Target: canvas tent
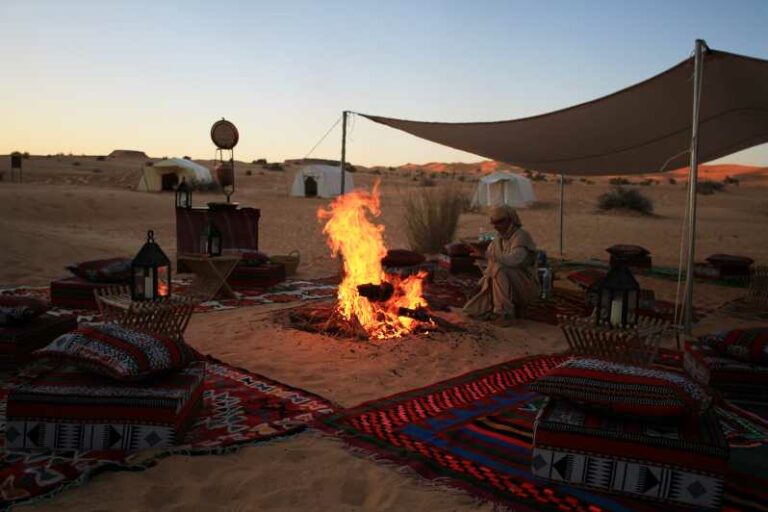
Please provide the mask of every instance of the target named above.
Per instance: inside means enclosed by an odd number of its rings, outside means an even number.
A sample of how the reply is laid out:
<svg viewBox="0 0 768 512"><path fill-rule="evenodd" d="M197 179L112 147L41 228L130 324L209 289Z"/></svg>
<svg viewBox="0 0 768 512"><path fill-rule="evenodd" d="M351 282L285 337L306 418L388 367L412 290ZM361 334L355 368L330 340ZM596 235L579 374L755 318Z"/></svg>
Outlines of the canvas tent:
<svg viewBox="0 0 768 512"><path fill-rule="evenodd" d="M365 114L359 114L369 119L443 145L514 165L539 171L560 174L560 228L562 249L563 217L563 175L587 176L654 173L682 167L690 163L687 212L686 250L680 257L685 256L685 273L684 332L691 333L692 313L693 267L696 229L696 186L699 161L713 160L768 141L768 61L710 49L703 40L697 40L693 54L677 65L645 81L599 99L547 114L509 121L456 123L412 121Z"/></svg>
<svg viewBox="0 0 768 512"><path fill-rule="evenodd" d="M193 182L202 183L211 183L213 180L209 169L201 165L186 159L172 158L155 162L153 166L144 166L142 176L136 190L145 191L154 191L173 190L183 177L189 183Z"/></svg>
<svg viewBox="0 0 768 512"><path fill-rule="evenodd" d="M294 179L291 191L291 196L298 197L311 197L332 198L340 195L341 189L341 176L340 167L328 165L316 164L302 167L298 170ZM354 188L353 178L350 172L345 172L345 190L348 191Z"/></svg>
<svg viewBox="0 0 768 512"><path fill-rule="evenodd" d="M473 206L488 206L506 204L515 207L526 207L535 201L535 196L532 185L529 179L523 176L508 172L501 171L490 174L480 179L472 203Z"/></svg>

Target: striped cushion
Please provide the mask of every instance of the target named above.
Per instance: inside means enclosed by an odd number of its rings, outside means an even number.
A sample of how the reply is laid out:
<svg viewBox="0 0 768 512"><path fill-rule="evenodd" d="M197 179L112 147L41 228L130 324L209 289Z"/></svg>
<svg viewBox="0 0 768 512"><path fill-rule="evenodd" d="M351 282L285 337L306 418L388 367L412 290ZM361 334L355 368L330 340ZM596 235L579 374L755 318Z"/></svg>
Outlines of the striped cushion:
<svg viewBox="0 0 768 512"><path fill-rule="evenodd" d="M569 360L538 379L530 386L532 390L547 395L566 399L624 414L661 417L668 416L678 417L693 413L701 413L709 407L712 399L701 386L681 374L661 370L638 367L594 359L581 358Z"/></svg>
<svg viewBox="0 0 768 512"><path fill-rule="evenodd" d="M709 342L712 346L720 355L741 361L761 365L768 365L768 328L764 327L762 328L740 329L729 330L708 338Z"/></svg>
<svg viewBox="0 0 768 512"><path fill-rule="evenodd" d="M138 381L157 374L182 368L192 359L191 352L182 341L176 341L164 336L126 328L112 324L96 326L84 326L57 338L46 347L35 352L33 358L68 361L98 374L125 381Z"/></svg>

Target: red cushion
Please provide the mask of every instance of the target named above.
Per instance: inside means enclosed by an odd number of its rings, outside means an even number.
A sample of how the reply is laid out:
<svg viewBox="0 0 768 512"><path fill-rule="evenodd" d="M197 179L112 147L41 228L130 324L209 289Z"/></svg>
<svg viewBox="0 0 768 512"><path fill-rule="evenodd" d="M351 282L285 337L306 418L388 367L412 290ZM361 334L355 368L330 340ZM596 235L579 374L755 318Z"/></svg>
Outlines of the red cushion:
<svg viewBox="0 0 768 512"><path fill-rule="evenodd" d="M242 251L240 255L241 257L239 265L248 266L260 266L267 263L271 260L268 255L260 251L247 250L249 251Z"/></svg>
<svg viewBox="0 0 768 512"><path fill-rule="evenodd" d="M530 386L531 390L547 395L566 399L610 410L619 414L629 414L639 416L684 416L690 413L701 413L709 407L712 399L701 386L681 374L661 370L638 367L595 359L580 358L567 361L540 378Z"/></svg>
<svg viewBox="0 0 768 512"><path fill-rule="evenodd" d="M601 282L606 277L606 272L598 269L585 269L570 273L567 277L567 279L580 287L584 289L589 289Z"/></svg>
<svg viewBox="0 0 768 512"><path fill-rule="evenodd" d="M714 254L706 258L706 261L716 267L725 266L737 266L741 267L744 266L748 267L754 263L754 260L748 257L724 254Z"/></svg>
<svg viewBox="0 0 768 512"><path fill-rule="evenodd" d="M408 267L418 265L424 262L426 258L421 254L413 251L402 249L394 249L388 251L386 256L381 261L382 265L388 267Z"/></svg>
<svg viewBox="0 0 768 512"><path fill-rule="evenodd" d="M105 283L122 283L130 281L131 269L131 259L127 258L109 258L78 263L67 267L74 275L92 282Z"/></svg>
<svg viewBox="0 0 768 512"><path fill-rule="evenodd" d="M445 254L448 254L450 256L459 256L457 257L466 256L471 256L472 248L468 245L464 243L458 242L453 243L447 244L444 248Z"/></svg>
<svg viewBox="0 0 768 512"><path fill-rule="evenodd" d="M728 331L708 338L713 347L720 355L732 358L737 360L760 365L768 365L768 328L737 329Z"/></svg>
<svg viewBox="0 0 768 512"><path fill-rule="evenodd" d="M605 250L612 255L621 258L637 258L649 255L651 252L641 246L625 244L616 244Z"/></svg>
<svg viewBox="0 0 768 512"><path fill-rule="evenodd" d="M49 359L67 361L98 374L107 376L117 380L136 381L161 373L182 368L193 358L191 352L182 341L176 341L164 336L126 328L113 324L106 324L98 326L84 326L61 336L42 349L33 354L34 359Z"/></svg>

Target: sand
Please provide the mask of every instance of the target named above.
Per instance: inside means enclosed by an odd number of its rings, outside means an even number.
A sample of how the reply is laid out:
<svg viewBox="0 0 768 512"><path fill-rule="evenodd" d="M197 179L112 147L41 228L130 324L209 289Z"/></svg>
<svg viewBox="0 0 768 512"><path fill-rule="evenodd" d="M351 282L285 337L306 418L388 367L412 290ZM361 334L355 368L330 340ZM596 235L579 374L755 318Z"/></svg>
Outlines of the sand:
<svg viewBox="0 0 768 512"><path fill-rule="evenodd" d="M100 474L84 486L67 491L51 501L19 509L68 511L199 510L442 510L446 511L493 510L465 494L429 485L411 473L351 453L338 440L307 431L297 436L246 448L227 456L169 457L145 472ZM340 341L287 329L274 323L269 308L253 308L194 315L187 332L187 342L206 354L318 394L346 406L433 383L522 355L563 350L564 341L557 327L524 320L510 329L474 325L471 334L442 334L376 343ZM0 258L0 285L43 284L67 274L63 267L76 261L116 255L133 255L140 247L147 229L155 230L157 240L173 259L175 243L172 194L138 193L127 188L135 173L135 161L123 163L79 157L80 165L73 169L70 158L33 158L25 162L29 184L0 183L0 232L5 240ZM566 254L570 258L605 257L604 248L616 243L635 243L651 249L655 263L672 266L677 263L684 194L682 187L664 184L641 189L655 200L657 217L594 214L595 198L609 188L603 181L592 185L576 182L567 187ZM261 208L260 246L271 255L301 250L300 276L315 277L333 274L338 264L331 259L314 212L328 201L287 197L293 172L262 172L258 166L244 165L238 169L238 189L234 198L241 204ZM762 264L768 263L768 233L755 227L765 223L767 211L762 182L752 182L721 194L700 197L699 255L721 252L749 255ZM557 252L557 186L552 182L534 184L542 205L520 212L524 222L539 244L553 254ZM401 208L405 194L418 189L417 183L404 176L384 176L382 208L388 247L407 247ZM696 306L712 308L743 294L743 290L697 284ZM745 324L741 321L715 313L697 326L697 333ZM460 221L459 236L474 236L487 222L482 214L465 214ZM675 283L641 277L641 284L654 290L659 298L674 300ZM355 177L358 186L369 186L377 176L362 173ZM196 204L221 199L219 195L194 196ZM457 183L470 191L474 183Z"/></svg>

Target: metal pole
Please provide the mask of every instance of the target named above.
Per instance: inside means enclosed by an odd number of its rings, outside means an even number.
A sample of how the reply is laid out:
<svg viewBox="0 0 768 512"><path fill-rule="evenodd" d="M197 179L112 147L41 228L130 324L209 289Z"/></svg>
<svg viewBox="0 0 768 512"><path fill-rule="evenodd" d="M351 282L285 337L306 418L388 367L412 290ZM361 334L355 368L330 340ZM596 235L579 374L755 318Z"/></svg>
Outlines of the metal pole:
<svg viewBox="0 0 768 512"><path fill-rule="evenodd" d="M560 178L559 215L559 250L560 256L562 259L564 252L564 178L563 174L560 174Z"/></svg>
<svg viewBox="0 0 768 512"><path fill-rule="evenodd" d="M341 194L343 195L345 192L345 178L346 156L346 137L347 119L348 111L343 111L342 130L342 137L341 160Z"/></svg>
<svg viewBox="0 0 768 512"><path fill-rule="evenodd" d="M689 203L688 252L683 323L684 334L690 335L692 330L693 310L693 274L696 228L697 192L698 156L698 136L703 70L703 54L705 43L702 39L697 39L695 45L693 104L693 113L691 137L691 150L689 180Z"/></svg>

